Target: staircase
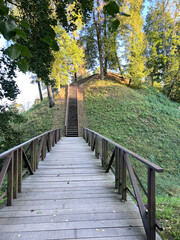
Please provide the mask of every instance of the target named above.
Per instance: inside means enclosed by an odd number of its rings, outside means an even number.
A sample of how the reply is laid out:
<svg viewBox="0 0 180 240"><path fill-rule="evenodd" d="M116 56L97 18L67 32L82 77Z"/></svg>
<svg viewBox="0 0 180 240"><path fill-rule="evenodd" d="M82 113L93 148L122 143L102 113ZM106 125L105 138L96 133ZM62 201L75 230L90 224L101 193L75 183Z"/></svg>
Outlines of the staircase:
<svg viewBox="0 0 180 240"><path fill-rule="evenodd" d="M78 120L77 103L77 85L74 84L70 84L69 87L69 92L68 96L69 98L68 115L67 125L66 134L67 137L78 137Z"/></svg>

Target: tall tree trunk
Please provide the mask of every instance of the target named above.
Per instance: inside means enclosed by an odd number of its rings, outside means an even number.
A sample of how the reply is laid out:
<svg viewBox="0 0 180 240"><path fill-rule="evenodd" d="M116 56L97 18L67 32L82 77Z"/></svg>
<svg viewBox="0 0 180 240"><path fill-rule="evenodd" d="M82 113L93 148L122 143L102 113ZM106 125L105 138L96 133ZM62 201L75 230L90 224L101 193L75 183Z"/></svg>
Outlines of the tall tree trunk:
<svg viewBox="0 0 180 240"><path fill-rule="evenodd" d="M117 52L117 49L115 49L116 60L117 62L120 74L123 75L122 67L121 66Z"/></svg>
<svg viewBox="0 0 180 240"><path fill-rule="evenodd" d="M117 45L116 40L116 36L114 33L114 41L115 51L115 55L118 66L119 71L122 76L123 76L123 73L119 58L117 52Z"/></svg>
<svg viewBox="0 0 180 240"><path fill-rule="evenodd" d="M104 46L105 56L104 71L105 76L107 73L108 60L107 45L107 28L106 30L107 26L106 14L104 14L104 41L105 39Z"/></svg>
<svg viewBox="0 0 180 240"><path fill-rule="evenodd" d="M77 73L75 73L74 75L75 83L77 80Z"/></svg>
<svg viewBox="0 0 180 240"><path fill-rule="evenodd" d="M60 83L59 86L57 88L57 94L60 94L61 88L60 87Z"/></svg>
<svg viewBox="0 0 180 240"><path fill-rule="evenodd" d="M154 75L152 71L150 77L151 75L151 86L154 87L154 78L153 80Z"/></svg>
<svg viewBox="0 0 180 240"><path fill-rule="evenodd" d="M97 0L97 19L98 17L97 22L95 16L95 11L93 6L93 18L96 30L97 36L98 46L99 56L100 66L100 70L101 80L104 80L104 76L103 61L103 54L102 45L101 30L100 14L100 2L101 1Z"/></svg>
<svg viewBox="0 0 180 240"><path fill-rule="evenodd" d="M43 97L41 88L40 81L37 81L39 93L41 102L43 101Z"/></svg>
<svg viewBox="0 0 180 240"><path fill-rule="evenodd" d="M52 89L50 85L47 85L47 89L49 101L49 107L52 108L55 104L53 96Z"/></svg>
<svg viewBox="0 0 180 240"><path fill-rule="evenodd" d="M167 96L169 97L174 86L176 82L180 69L180 63L179 65L178 70L172 83L168 91Z"/></svg>

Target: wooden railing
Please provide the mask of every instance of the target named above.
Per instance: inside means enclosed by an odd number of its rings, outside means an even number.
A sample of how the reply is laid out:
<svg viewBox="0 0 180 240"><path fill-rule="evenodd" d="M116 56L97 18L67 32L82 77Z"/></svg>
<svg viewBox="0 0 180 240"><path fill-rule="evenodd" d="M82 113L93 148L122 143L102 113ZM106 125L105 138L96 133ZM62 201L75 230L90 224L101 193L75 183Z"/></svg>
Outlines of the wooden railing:
<svg viewBox="0 0 180 240"><path fill-rule="evenodd" d="M148 240L156 240L156 226L160 231L162 228L156 220L156 213L155 190L155 172L163 172L163 169L157 165L151 162L131 151L118 144L103 136L89 129L85 128L83 130L83 137L94 152L95 149L95 155L98 159L100 155L102 165L107 173L112 167L115 174L115 187L121 195L122 200L127 201L127 191L131 194L136 201L139 209L143 224ZM138 175L134 169L131 163L131 158L139 161L146 166L147 170L147 187L144 186ZM142 191L147 198L147 204L143 204ZM133 190L131 190L127 183L128 175ZM110 151L110 156L108 159L108 154ZM115 163L112 162L115 160ZM143 173L146 175L146 172ZM111 145L111 152L110 150Z"/></svg>
<svg viewBox="0 0 180 240"><path fill-rule="evenodd" d="M0 161L3 161L3 165L0 174L0 190L4 180L8 180L6 185L7 190L0 197L1 201L7 194L7 205L10 206L12 205L14 199L18 197L18 193L20 193L22 188L22 178L28 171L32 176L34 171L35 172L38 167L39 161L45 159L47 150L49 153L53 147L61 137L61 129L57 129L55 130L49 131L42 134L19 145L7 151L0 154Z"/></svg>
<svg viewBox="0 0 180 240"><path fill-rule="evenodd" d="M67 98L66 103L66 110L65 123L65 137L67 135L67 131L68 119L69 103L69 85L68 83L67 90L67 96L66 100Z"/></svg>

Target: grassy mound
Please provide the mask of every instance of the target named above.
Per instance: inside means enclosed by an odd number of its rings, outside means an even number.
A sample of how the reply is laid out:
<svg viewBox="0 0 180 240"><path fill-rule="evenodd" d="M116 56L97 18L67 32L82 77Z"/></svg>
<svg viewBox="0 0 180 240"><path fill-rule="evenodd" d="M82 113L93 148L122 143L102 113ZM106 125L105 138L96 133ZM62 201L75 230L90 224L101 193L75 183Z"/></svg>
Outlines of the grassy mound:
<svg viewBox="0 0 180 240"><path fill-rule="evenodd" d="M65 115L65 109L66 105L65 96L65 88L61 88L61 94L56 96L55 99L55 105L53 108L49 108L49 104L48 99L43 100L43 102L36 104L34 104L32 108L29 110L23 113L23 116L27 119L26 123L24 123L20 125L20 129L23 133L23 137L24 141L25 141L45 132L51 130L58 128L62 128L62 130L64 129Z"/></svg>
<svg viewBox="0 0 180 240"><path fill-rule="evenodd" d="M163 218L163 226L168 226L163 234L165 239L178 239L178 227L177 210L179 201L178 196L180 192L179 179L179 158L180 152L179 148L180 138L180 124L179 120L180 114L180 105L169 100L163 95L152 88L132 89L118 83L109 78L108 78L101 82L96 76L94 79L88 82L84 83L83 90L84 88L86 111L88 122L88 127L96 131L142 156L159 165L164 169L164 173L157 174L157 190L158 218ZM138 172L143 178L144 174L144 169L142 168L136 162L136 167L138 168Z"/></svg>

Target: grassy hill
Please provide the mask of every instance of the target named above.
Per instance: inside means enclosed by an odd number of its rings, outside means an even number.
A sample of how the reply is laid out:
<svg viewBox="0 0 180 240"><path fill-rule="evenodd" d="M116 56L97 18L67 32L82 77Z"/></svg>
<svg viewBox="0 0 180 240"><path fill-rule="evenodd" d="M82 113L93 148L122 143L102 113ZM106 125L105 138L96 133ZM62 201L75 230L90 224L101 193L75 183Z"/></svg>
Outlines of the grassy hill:
<svg viewBox="0 0 180 240"><path fill-rule="evenodd" d="M158 218L163 219L163 226L167 228L163 233L164 239L178 239L180 233L178 229L178 212L180 213L179 205L180 201L178 197L180 193L179 179L180 133L180 105L169 100L162 94L151 88L135 89L130 88L115 81L108 77L103 81L99 80L97 75L90 80L86 82L80 87L81 93L84 97L85 110L80 110L81 114L81 126L87 126L92 129L146 158L164 168L164 173L157 174L157 188ZM136 163L140 175L143 177L145 171ZM82 101L80 101L80 109L83 105ZM86 111L86 117L84 117L83 111Z"/></svg>
<svg viewBox="0 0 180 240"><path fill-rule="evenodd" d="M60 128L64 129L65 118L66 102L65 97L66 93L65 88L62 88L61 91L60 95L55 96L55 105L53 108L49 108L49 104L48 99L43 100L43 102L36 104L33 105L31 109L23 113L24 118L25 116L26 122L18 126L23 134L23 140L25 141L29 139L45 132L53 129Z"/></svg>

